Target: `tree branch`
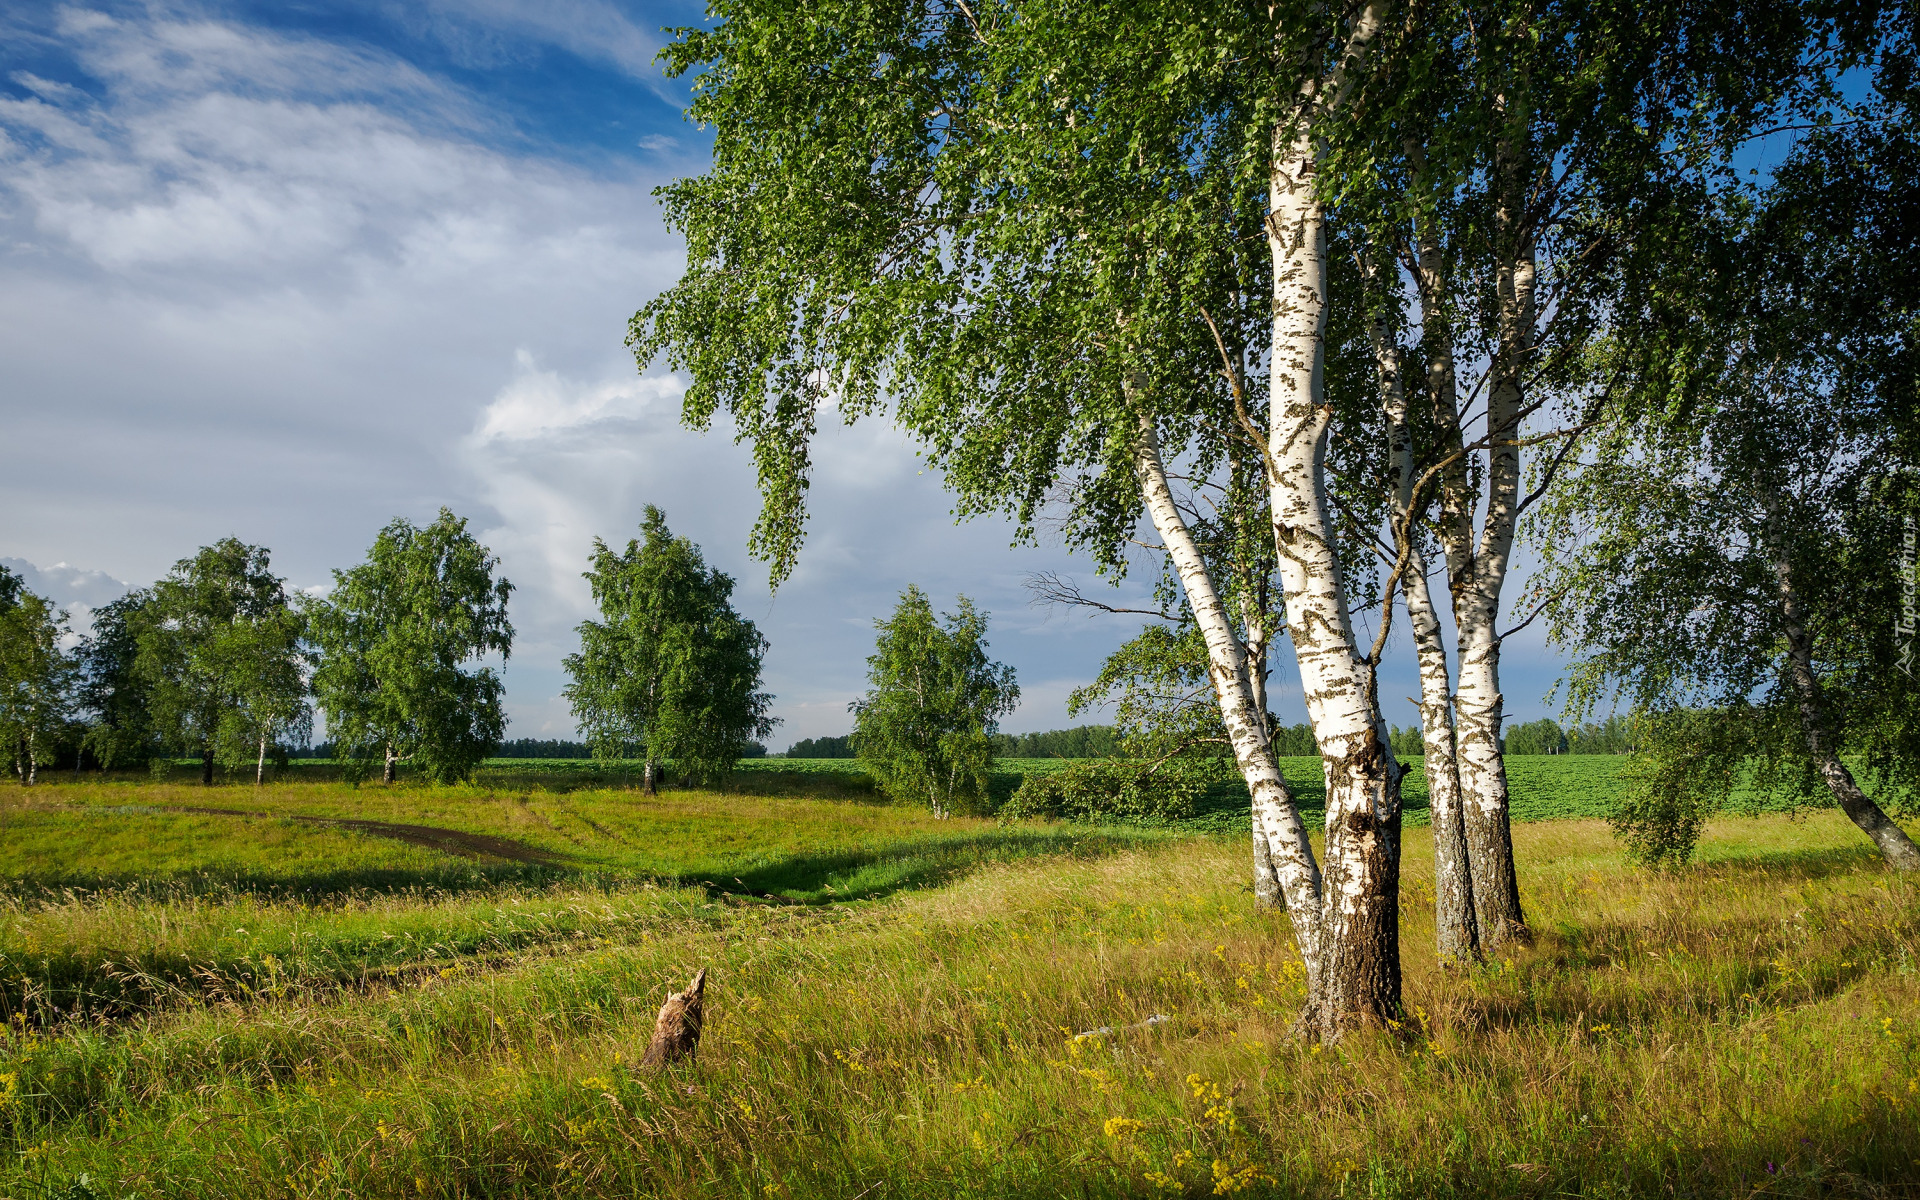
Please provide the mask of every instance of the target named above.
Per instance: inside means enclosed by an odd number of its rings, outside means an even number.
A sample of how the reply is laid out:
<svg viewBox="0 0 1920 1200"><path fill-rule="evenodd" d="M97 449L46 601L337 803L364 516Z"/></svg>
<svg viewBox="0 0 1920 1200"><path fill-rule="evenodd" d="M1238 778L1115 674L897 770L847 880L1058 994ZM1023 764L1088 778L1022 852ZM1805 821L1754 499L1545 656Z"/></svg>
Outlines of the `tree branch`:
<svg viewBox="0 0 1920 1200"><path fill-rule="evenodd" d="M1030 603L1036 606L1044 604L1084 607L1116 615L1143 615L1176 624L1183 618L1159 608L1149 609L1110 605L1086 595L1074 581L1050 570L1029 576L1024 585L1032 596Z"/></svg>

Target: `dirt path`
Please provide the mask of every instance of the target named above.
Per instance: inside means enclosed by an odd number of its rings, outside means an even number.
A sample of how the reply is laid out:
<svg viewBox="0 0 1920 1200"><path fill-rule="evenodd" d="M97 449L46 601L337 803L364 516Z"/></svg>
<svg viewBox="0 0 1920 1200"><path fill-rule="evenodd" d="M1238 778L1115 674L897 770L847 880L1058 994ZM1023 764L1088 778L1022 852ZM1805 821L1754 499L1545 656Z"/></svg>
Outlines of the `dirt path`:
<svg viewBox="0 0 1920 1200"><path fill-rule="evenodd" d="M193 814L234 816L257 819L286 819L314 825L353 830L471 858L490 857L532 865L555 866L570 865L569 856L507 838L436 827L364 819L334 818L198 806L165 806L164 811Z"/></svg>

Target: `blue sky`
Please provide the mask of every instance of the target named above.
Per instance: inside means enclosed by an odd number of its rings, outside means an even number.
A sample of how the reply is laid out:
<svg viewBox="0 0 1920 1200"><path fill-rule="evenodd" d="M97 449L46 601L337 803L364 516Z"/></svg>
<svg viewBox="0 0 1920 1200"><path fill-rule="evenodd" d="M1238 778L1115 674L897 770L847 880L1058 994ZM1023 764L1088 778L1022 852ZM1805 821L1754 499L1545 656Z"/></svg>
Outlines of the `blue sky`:
<svg viewBox="0 0 1920 1200"><path fill-rule="evenodd" d="M360 558L377 529L396 514L424 522L443 504L472 519L516 584L517 649L506 669L513 736L569 736L559 663L591 606L580 573L593 537L625 541L649 502L740 581L740 606L770 637L767 682L785 722L774 742L846 731L846 703L861 691L873 621L912 582L946 606L962 591L993 613L993 653L1018 669L1026 703L1005 725L1023 731L1067 724L1064 700L1137 625L1029 607L1023 581L1045 569L1091 580L1091 566L1051 544L1010 548L1012 529L994 520L954 524L950 502L901 436L879 425L825 431L813 493L814 529L800 569L776 597L743 548L757 503L750 461L723 431L695 436L676 423L681 380L635 367L621 345L627 318L680 273L683 253L649 195L661 182L702 169L707 140L679 114L686 89L652 64L666 27L698 22L699 6L574 0L429 0L412 3L12 5L0 19L0 398L10 464L0 475L0 557L64 603L96 604L225 534L268 546L292 585L311 589ZM1534 627L1509 644L1506 695L1513 719L1541 716L1558 667ZM1402 643L1381 688L1392 721L1412 723L1415 680ZM1305 716L1282 670L1278 709L1288 721Z"/></svg>

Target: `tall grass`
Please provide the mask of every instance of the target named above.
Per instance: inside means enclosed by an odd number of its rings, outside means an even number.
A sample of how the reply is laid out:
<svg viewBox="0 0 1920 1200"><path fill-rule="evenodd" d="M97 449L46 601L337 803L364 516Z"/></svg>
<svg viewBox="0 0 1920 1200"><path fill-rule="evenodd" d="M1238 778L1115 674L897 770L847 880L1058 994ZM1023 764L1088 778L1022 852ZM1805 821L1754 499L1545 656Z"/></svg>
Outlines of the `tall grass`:
<svg viewBox="0 0 1920 1200"><path fill-rule="evenodd" d="M1172 1196L1911 1195L1920 1172L1920 979L1915 975L1920 893L1883 869L1841 819L1822 816L1717 821L1695 868L1665 876L1626 867L1597 821L1520 826L1516 833L1537 945L1472 971L1441 970L1430 953L1430 851L1420 830L1408 834L1405 1026L1323 1050L1290 1038L1302 979L1283 922L1251 911L1239 840L1165 839L1096 855L987 863L939 888L834 906L761 905L700 890L514 891L522 906L578 904L582 913L536 939L348 993L317 988L193 996L110 1023L82 1021L11 1033L0 1070L6 1196L87 1172L109 1196ZM698 1061L657 1075L632 1070L661 998L699 966L709 967L709 1023ZM164 941L168 922L103 899L45 911L43 936L93 927L100 948ZM392 901L390 923L427 929L495 920L454 897ZM178 947L199 954L220 922L210 910L183 910Z"/></svg>

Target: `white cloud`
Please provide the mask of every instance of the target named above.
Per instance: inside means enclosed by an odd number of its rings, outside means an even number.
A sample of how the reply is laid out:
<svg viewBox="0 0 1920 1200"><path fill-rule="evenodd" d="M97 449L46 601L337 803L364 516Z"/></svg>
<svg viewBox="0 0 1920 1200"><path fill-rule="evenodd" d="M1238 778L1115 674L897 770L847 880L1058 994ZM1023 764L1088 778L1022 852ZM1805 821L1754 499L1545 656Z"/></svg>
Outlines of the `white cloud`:
<svg viewBox="0 0 1920 1200"><path fill-rule="evenodd" d="M638 79L650 81L662 77L654 58L664 43L655 31L632 20L615 5L601 0L430 0L429 8L444 16L463 18L487 28L541 39L587 60L607 63Z"/></svg>
<svg viewBox="0 0 1920 1200"><path fill-rule="evenodd" d="M556 441L610 422L635 422L651 413L672 422L685 385L673 376L637 378L621 376L586 385L575 384L554 371L539 371L530 352L524 349L516 353L517 376L483 411L473 435L474 443Z"/></svg>
<svg viewBox="0 0 1920 1200"><path fill-rule="evenodd" d="M64 608L75 606L90 610L111 602L131 591L133 586L101 571L79 568L62 561L47 567L40 567L24 558L0 557L0 563L21 578L28 589Z"/></svg>
<svg viewBox="0 0 1920 1200"><path fill-rule="evenodd" d="M278 74L330 58L323 48L304 53L297 64L275 63L272 40L258 35L194 38L238 55L242 49L259 52L265 68L238 82L228 70L187 70L168 76L154 60L181 54L165 24L136 36L114 25L112 43L141 46L141 53L95 54L110 89L105 101L0 100L0 122L11 134L4 158L9 188L40 234L60 240L109 270L145 267L259 277L265 268L335 271L370 259L401 260L456 233L483 249L498 246L503 231L561 206L578 180L534 165L514 166L481 147L448 138L421 120L423 114L456 111L459 106L379 105L379 81L412 94L414 72L403 64L348 54L358 87L344 95L328 86L301 95L268 85Z"/></svg>
<svg viewBox="0 0 1920 1200"><path fill-rule="evenodd" d="M567 413L543 414L540 373L515 369L511 347L524 344L555 364L603 363L619 349L627 315L675 274L680 258L647 193L659 180L508 156L468 137L471 107L410 66L386 56L219 22L67 14L60 31L105 90L95 97L50 87L0 105L0 358L9 363L0 408L11 441L38 448L0 475L0 553L93 562L128 578L152 579L193 548L229 534L270 547L297 587L323 586L330 568L357 562L376 530L394 515L426 520L442 503L479 518L488 492L462 448L490 399L499 401L489 435L523 442L540 431L642 411L647 386L624 378Z"/></svg>
<svg viewBox="0 0 1920 1200"><path fill-rule="evenodd" d="M461 106L456 96L433 78L399 58L379 50L294 34L254 29L235 22L153 9L144 18L118 19L96 11L68 8L61 11L56 27L91 74L123 96L168 98L180 95L219 92L318 97L356 97L389 101L433 100L446 117Z"/></svg>

